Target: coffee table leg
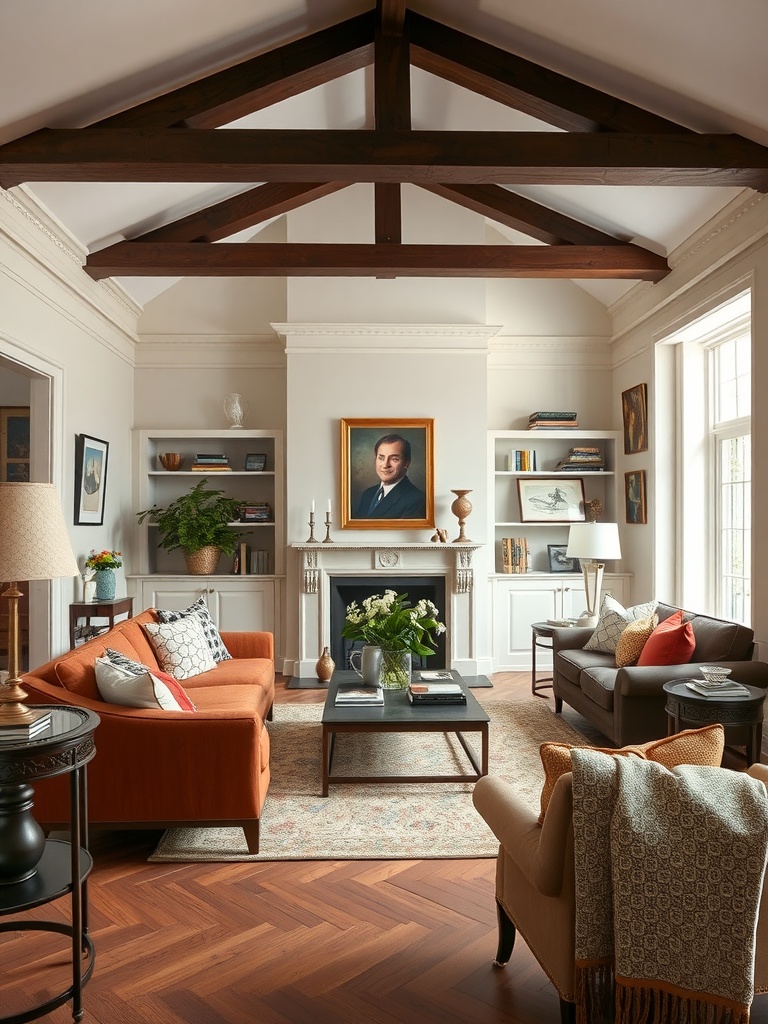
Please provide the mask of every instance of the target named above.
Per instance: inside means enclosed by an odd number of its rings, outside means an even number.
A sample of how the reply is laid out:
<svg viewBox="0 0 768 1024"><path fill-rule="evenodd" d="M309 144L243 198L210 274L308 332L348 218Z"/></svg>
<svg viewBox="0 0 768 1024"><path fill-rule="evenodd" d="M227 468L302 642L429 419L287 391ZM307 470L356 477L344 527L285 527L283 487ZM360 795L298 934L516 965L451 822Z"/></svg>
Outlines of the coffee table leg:
<svg viewBox="0 0 768 1024"><path fill-rule="evenodd" d="M488 775L489 769L489 728L488 723L483 723L481 730L481 746L482 768L482 775L484 776Z"/></svg>
<svg viewBox="0 0 768 1024"><path fill-rule="evenodd" d="M323 724L322 732L322 797L328 797L329 793L329 782L330 764L331 748L330 743L331 733L327 726Z"/></svg>

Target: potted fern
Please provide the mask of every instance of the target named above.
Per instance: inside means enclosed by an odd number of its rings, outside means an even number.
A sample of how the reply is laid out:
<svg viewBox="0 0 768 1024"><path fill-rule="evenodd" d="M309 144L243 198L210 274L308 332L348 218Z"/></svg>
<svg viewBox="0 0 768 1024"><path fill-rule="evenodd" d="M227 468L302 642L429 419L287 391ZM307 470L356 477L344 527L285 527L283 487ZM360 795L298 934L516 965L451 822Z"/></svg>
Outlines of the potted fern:
<svg viewBox="0 0 768 1024"><path fill-rule="evenodd" d="M182 549L189 574L206 575L215 573L222 553L233 555L237 548L238 534L229 524L240 519L242 500L224 497L224 491L208 488L208 479L202 479L194 486L191 491L178 497L165 508L154 507L137 513L139 525L145 521L158 526L160 534L159 547L168 551Z"/></svg>

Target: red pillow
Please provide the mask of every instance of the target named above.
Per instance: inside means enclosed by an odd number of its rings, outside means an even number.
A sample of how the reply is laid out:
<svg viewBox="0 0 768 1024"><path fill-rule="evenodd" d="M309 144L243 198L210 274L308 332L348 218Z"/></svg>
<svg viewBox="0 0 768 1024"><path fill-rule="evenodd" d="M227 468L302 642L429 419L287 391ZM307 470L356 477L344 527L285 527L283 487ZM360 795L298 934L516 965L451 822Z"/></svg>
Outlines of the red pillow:
<svg viewBox="0 0 768 1024"><path fill-rule="evenodd" d="M180 710L196 712L197 708L177 679L169 674L161 670L153 668L149 670L151 674L162 681L168 688L180 706Z"/></svg>
<svg viewBox="0 0 768 1024"><path fill-rule="evenodd" d="M683 611L679 610L658 624L645 643L637 663L638 666L656 666L688 663L693 655L695 644L694 632L690 622L683 622Z"/></svg>

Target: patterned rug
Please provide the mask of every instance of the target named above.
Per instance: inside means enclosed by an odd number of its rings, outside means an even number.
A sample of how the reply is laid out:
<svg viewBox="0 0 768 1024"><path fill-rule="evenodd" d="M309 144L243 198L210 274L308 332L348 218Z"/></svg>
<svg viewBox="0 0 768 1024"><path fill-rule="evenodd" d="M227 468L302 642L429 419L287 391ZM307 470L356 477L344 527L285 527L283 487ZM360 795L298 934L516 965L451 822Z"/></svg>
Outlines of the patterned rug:
<svg viewBox="0 0 768 1024"><path fill-rule="evenodd" d="M495 858L499 845L470 800L474 783L355 785L331 784L329 798L321 798L321 705L275 705L274 721L270 725L272 778L261 822L260 854L249 856L241 828L168 829L149 860L155 862L286 860ZM538 750L542 741L587 742L539 699L517 702L487 701L484 705L490 717L490 773L508 780L529 804L538 811L543 774ZM339 734L334 759L333 774L454 774L472 769L455 736L439 734L371 734ZM467 733L466 738L479 749L479 734Z"/></svg>

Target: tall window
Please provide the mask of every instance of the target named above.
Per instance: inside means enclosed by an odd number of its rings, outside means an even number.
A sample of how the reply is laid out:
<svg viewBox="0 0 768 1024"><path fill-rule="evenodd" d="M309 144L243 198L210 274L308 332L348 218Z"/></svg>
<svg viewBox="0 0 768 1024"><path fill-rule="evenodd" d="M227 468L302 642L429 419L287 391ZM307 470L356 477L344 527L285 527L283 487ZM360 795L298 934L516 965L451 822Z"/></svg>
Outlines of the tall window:
<svg viewBox="0 0 768 1024"><path fill-rule="evenodd" d="M711 381L711 445L715 487L716 573L718 591L716 597L717 612L723 617L749 624L751 613L750 573L751 559L751 444L750 425L751 403L751 357L749 332L744 330L727 339L713 344L709 351L709 374Z"/></svg>

